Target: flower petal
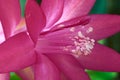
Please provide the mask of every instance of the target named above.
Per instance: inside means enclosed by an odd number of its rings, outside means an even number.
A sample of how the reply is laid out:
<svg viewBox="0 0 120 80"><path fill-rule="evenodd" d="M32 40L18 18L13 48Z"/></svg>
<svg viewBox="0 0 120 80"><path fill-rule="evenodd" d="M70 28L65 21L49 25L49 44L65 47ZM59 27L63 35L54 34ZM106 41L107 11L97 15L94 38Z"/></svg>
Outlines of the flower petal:
<svg viewBox="0 0 120 80"><path fill-rule="evenodd" d="M73 40L77 35L78 37L78 33L81 32L85 33L88 28L84 29L81 27L89 22L89 18L87 17L82 18L80 17L81 18L76 18L62 23L57 25L47 32L47 31L40 34L37 44L35 49L37 49L35 50L41 53L68 53L70 54L72 49L75 48L74 42Z"/></svg>
<svg viewBox="0 0 120 80"><path fill-rule="evenodd" d="M28 0L26 5L25 12L26 23L28 31L33 41L36 42L37 39L39 34L41 31L45 26L45 21L46 23L45 17L42 10L39 6L35 0Z"/></svg>
<svg viewBox="0 0 120 80"><path fill-rule="evenodd" d="M96 45L95 45L93 50L91 54L86 56L82 55L78 58L79 62L84 66L84 68L92 70L108 71L113 72L119 72L120 70L120 55L115 51L102 45L96 43Z"/></svg>
<svg viewBox="0 0 120 80"><path fill-rule="evenodd" d="M23 69L16 72L22 79L23 80L34 80L34 73L32 67L28 67L28 68Z"/></svg>
<svg viewBox="0 0 120 80"><path fill-rule="evenodd" d="M49 54L51 55L47 54L46 54L57 66L61 71L62 72L70 79L68 80L89 80L89 78L87 74L86 74L84 70L76 59L70 55L62 54Z"/></svg>
<svg viewBox="0 0 120 80"><path fill-rule="evenodd" d="M77 18L77 19L71 20L67 22L64 22L59 25L58 25L50 31L42 33L41 33L36 46L35 49L38 52L46 54L50 53L51 54L55 53L58 54L58 53L61 54L70 54L76 57L82 54L86 55L90 53L88 52L91 52L93 46L94 47L95 40L90 38L87 36L86 35L88 30L89 32L89 27L87 28L84 27L83 24L86 24L86 20L82 20L79 22L80 19ZM71 24L71 23L75 23L76 24ZM75 21L76 21L78 22L74 22ZM78 19L78 21L76 20ZM87 21L88 23L88 20Z"/></svg>
<svg viewBox="0 0 120 80"><path fill-rule="evenodd" d="M0 23L0 42L1 44L4 40L5 42L5 37L2 26L1 21Z"/></svg>
<svg viewBox="0 0 120 80"><path fill-rule="evenodd" d="M63 10L64 4L64 0L43 0L41 4L41 6L46 16L46 26L44 30L51 28L54 23L61 17Z"/></svg>
<svg viewBox="0 0 120 80"><path fill-rule="evenodd" d="M18 24L21 18L21 16L20 5L19 0L0 0L0 19L2 23L4 30L4 32L7 39L10 35L11 36L15 29L17 24Z"/></svg>
<svg viewBox="0 0 120 80"><path fill-rule="evenodd" d="M34 47L33 43L29 37L26 32L22 32L24 33L20 33L12 37L11 37L4 42L0 45L0 72L6 72L15 71L30 65L34 63L35 61L35 55L33 51L32 51Z"/></svg>
<svg viewBox="0 0 120 80"><path fill-rule="evenodd" d="M35 65L35 80L60 80L60 75L59 71L55 65L45 56L40 54L40 56L38 53L38 60L36 64Z"/></svg>
<svg viewBox="0 0 120 80"><path fill-rule="evenodd" d="M85 26L88 27L86 26L93 27L93 32L87 35L94 39L98 40L109 37L110 36L118 32L120 32L120 16L118 15L91 15L90 18L91 16L91 20L89 24Z"/></svg>
<svg viewBox="0 0 120 80"><path fill-rule="evenodd" d="M9 80L10 78L10 77L9 73L3 73L5 74L0 74L0 80Z"/></svg>
<svg viewBox="0 0 120 80"><path fill-rule="evenodd" d="M88 14L92 7L95 1L96 0L65 0L64 4L64 8L62 16L58 22L56 23L60 23L74 18Z"/></svg>

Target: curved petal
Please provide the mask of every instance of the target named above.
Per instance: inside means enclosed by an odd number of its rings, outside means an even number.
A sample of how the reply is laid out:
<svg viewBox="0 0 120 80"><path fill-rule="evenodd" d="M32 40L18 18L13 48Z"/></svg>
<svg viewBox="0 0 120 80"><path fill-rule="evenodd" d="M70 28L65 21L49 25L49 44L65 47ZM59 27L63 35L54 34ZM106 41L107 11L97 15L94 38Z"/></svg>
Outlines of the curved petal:
<svg viewBox="0 0 120 80"><path fill-rule="evenodd" d="M7 39L10 35L11 36L15 29L17 24L18 24L21 18L21 14L19 0L0 0L0 19L2 23L4 31L4 32Z"/></svg>
<svg viewBox="0 0 120 80"><path fill-rule="evenodd" d="M43 0L41 4L41 8L42 8L46 16L46 26L44 30L51 28L54 23L61 17L63 10L64 4L64 0Z"/></svg>
<svg viewBox="0 0 120 80"><path fill-rule="evenodd" d="M99 40L110 36L118 32L120 32L120 16L118 15L91 15L90 18L91 16L91 20L89 24L85 26L88 27L86 26L93 27L93 32L87 35L94 39Z"/></svg>
<svg viewBox="0 0 120 80"><path fill-rule="evenodd" d="M119 72L120 70L120 55L115 51L102 45L96 43L96 44L91 54L86 56L81 55L78 59L80 63L84 66L84 68L92 70L108 71L113 72Z"/></svg>
<svg viewBox="0 0 120 80"><path fill-rule="evenodd" d="M64 8L62 16L58 22L57 23L63 22L74 18L88 14L92 7L95 2L95 0L65 0L64 4Z"/></svg>
<svg viewBox="0 0 120 80"><path fill-rule="evenodd" d="M22 79L23 80L34 80L34 73L32 67L28 67L28 68L23 69L16 72Z"/></svg>
<svg viewBox="0 0 120 80"><path fill-rule="evenodd" d="M89 22L89 18L86 17L85 19L85 17L83 18L80 17L80 18L73 19L62 23L58 25L57 25L53 28L47 32L45 32L41 33L39 38L35 49L36 49L36 51L43 53L68 53L70 54L72 50L72 49L76 48L74 41L75 43L75 38L80 36L78 34L80 31L81 33L85 33L88 28L84 29L83 28L82 26L88 23ZM84 34L82 35L86 36ZM80 38L83 39L85 38Z"/></svg>
<svg viewBox="0 0 120 80"><path fill-rule="evenodd" d="M52 55L46 54L57 66L61 71L62 72L70 79L68 80L89 80L89 78L87 74L86 74L84 70L76 59L70 55L62 54L50 54Z"/></svg>
<svg viewBox="0 0 120 80"><path fill-rule="evenodd" d="M20 33L12 37L11 37L4 42L0 45L0 72L6 72L15 71L30 65L34 63L35 61L35 55L33 51L32 51L34 47L33 43L29 37L26 32L22 32L24 33Z"/></svg>
<svg viewBox="0 0 120 80"><path fill-rule="evenodd" d="M10 76L9 73L3 73L5 74L0 74L0 80L10 80Z"/></svg>
<svg viewBox="0 0 120 80"><path fill-rule="evenodd" d="M5 42L5 37L2 26L1 21L0 22L0 42L1 44L4 40Z"/></svg>
<svg viewBox="0 0 120 80"><path fill-rule="evenodd" d="M39 56L39 53L37 59L38 57L37 61L38 60L36 64L35 65L35 80L60 80L60 75L59 71L55 65L45 56L40 54Z"/></svg>
<svg viewBox="0 0 120 80"><path fill-rule="evenodd" d="M26 5L25 12L25 16L27 28L30 35L33 41L36 42L37 39L39 34L41 31L45 26L45 21L46 23L45 17L42 10L39 6L35 0L28 0Z"/></svg>

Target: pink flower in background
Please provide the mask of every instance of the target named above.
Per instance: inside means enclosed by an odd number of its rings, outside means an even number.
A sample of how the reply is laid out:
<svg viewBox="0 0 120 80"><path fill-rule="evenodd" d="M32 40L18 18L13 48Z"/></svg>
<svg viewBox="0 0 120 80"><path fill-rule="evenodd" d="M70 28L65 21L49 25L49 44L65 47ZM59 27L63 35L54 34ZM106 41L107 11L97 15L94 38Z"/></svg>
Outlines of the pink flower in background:
<svg viewBox="0 0 120 80"><path fill-rule="evenodd" d="M87 15L91 9L95 1L96 0L43 0L41 4L36 4L38 3L34 0L28 0L26 4L25 12L25 16L27 28L27 30L26 31L25 27L20 25L20 18L21 20L20 11L19 0L1 0L0 3L0 8L1 12L0 14L0 18L5 36L6 40L0 45L0 72L7 72L16 71L20 70L29 66L33 66L35 80L89 80L89 78L85 71L85 69L97 70L104 71L120 71L120 56L117 52L98 43L96 42L102 39L106 38L120 31L120 16L116 15ZM7 4L8 8L5 7Z"/></svg>

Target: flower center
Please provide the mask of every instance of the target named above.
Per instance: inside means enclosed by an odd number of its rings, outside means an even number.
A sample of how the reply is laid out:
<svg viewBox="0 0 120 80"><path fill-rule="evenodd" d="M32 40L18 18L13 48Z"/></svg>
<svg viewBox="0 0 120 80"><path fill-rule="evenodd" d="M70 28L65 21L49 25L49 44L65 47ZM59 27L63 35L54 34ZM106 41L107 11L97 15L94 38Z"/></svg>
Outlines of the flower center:
<svg viewBox="0 0 120 80"><path fill-rule="evenodd" d="M72 40L74 44L74 49L71 50L72 53L76 56L80 56L81 54L86 55L90 54L92 49L93 49L95 44L95 40L94 39L90 39L90 38L83 35L81 31L79 31L77 35L78 36L75 36Z"/></svg>
<svg viewBox="0 0 120 80"><path fill-rule="evenodd" d="M88 55L92 52L92 48L93 49L95 44L95 40L90 38L90 37L85 36L82 32L83 31L78 31L76 35L72 37L69 38L72 40L73 44L74 45L70 46L64 47L64 50L69 51L73 54L72 55L76 56L74 57L79 57L81 55ZM84 30L87 30L84 32L88 34L92 32L93 32L93 28L91 27L88 28ZM73 26L70 30L70 32L76 32L74 27ZM84 25L83 28L85 28Z"/></svg>

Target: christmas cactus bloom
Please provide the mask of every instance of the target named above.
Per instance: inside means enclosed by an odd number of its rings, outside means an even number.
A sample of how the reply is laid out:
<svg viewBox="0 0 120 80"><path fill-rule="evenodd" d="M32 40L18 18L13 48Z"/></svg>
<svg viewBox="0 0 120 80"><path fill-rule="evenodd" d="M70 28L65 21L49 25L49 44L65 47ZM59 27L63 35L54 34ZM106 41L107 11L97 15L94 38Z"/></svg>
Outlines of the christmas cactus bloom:
<svg viewBox="0 0 120 80"><path fill-rule="evenodd" d="M21 34L17 34L20 36L20 35L22 36L18 38L18 41L15 41L15 42L14 46L12 46L10 47L14 47L14 50L17 45L15 44L18 44L19 47L22 51L22 46L19 46L20 43L21 45L21 41L20 40L24 41L28 40L28 45L29 43L28 47L30 44L29 45L30 40L25 38L23 38L27 36L27 33L22 31L24 31L26 30L25 27L25 21L21 16L21 11L20 7L19 0L0 0L0 38L1 48L3 44L4 45L5 44L1 42L8 41L9 39L9 38L18 33L20 33ZM2 65L6 64L4 67L5 67L6 66L6 69L9 69L10 67L11 66L7 66L7 64L9 65L12 64L7 61L4 61L4 58L7 58L7 54L6 56L4 56L4 52L6 48L8 51L7 51L8 53L6 53L10 56L11 55L11 59L9 56L9 59L7 60L12 60L12 57L17 58L17 57L18 56L14 55L10 54L9 55L9 52L10 50L10 53L12 53L13 52L15 54L15 53L13 50L12 52L11 52L12 49L9 49L10 45L9 47L7 47L4 49L1 49L1 55L3 55L0 59L2 61L1 66L2 68L3 66ZM9 73L3 73L5 74L0 74L0 80L9 80ZM26 49L25 50L24 48L25 52L30 50L26 50L29 49L30 49L30 47ZM9 43L12 44L13 42L14 41L6 43L9 45ZM16 61L16 64L19 60L17 61L18 60L14 60L12 61ZM19 56L22 55L21 52L20 54L16 54L19 55ZM22 33L19 32L24 32ZM28 61L27 63L29 64ZM14 37L15 39L15 36ZM17 40L17 37L16 38ZM27 47L27 44L26 45ZM31 62L30 63L31 65Z"/></svg>
<svg viewBox="0 0 120 80"><path fill-rule="evenodd" d="M120 70L120 55L115 51L98 43L99 40L106 38L120 31L120 16L116 15L88 15L88 14L92 7L95 1L96 0L44 0L39 4L34 0L27 0L25 11L25 17L27 29L26 31L23 26L21 31L21 25L18 25L19 22L21 18L19 15L19 11L16 10L20 7L16 7L15 4L19 4L19 0L1 0L0 3L0 9L2 13L0 13L0 19L2 24L4 35L5 33L6 40L0 44L0 64L0 72L2 73L7 72L16 71L20 70L29 66L32 66L32 70L31 74L32 76L32 72L34 72L34 79L33 78L33 76L28 77L32 77L30 79L26 79L30 80L90 80L86 72L85 73L85 69L97 70L102 71L114 71L119 72ZM27 76L23 71L19 71L18 74L19 74L23 77ZM9 3L9 7L4 9L3 4ZM13 11L11 13L10 10L12 8ZM25 74L26 76L23 76L21 73ZM14 4L15 7L11 7ZM20 26L18 27L15 26Z"/></svg>

